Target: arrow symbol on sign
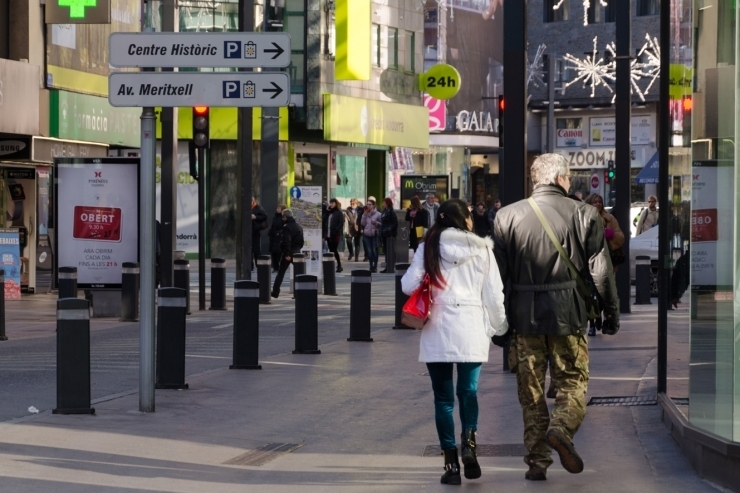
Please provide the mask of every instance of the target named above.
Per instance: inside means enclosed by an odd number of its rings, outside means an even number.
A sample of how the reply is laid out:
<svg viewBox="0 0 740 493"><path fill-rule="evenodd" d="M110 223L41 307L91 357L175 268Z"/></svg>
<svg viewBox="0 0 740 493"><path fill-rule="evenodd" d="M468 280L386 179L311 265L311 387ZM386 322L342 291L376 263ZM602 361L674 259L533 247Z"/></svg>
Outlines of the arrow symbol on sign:
<svg viewBox="0 0 740 493"><path fill-rule="evenodd" d="M275 53L275 54L272 58L273 60L277 58L282 54L283 54L285 50L278 44L272 41L272 45L276 48L274 49L266 49L265 48L264 53Z"/></svg>
<svg viewBox="0 0 740 493"><path fill-rule="evenodd" d="M269 93L274 93L272 97L269 99L274 99L283 92L283 90L279 85L274 82L270 82L274 88L270 89L263 89L262 92Z"/></svg>

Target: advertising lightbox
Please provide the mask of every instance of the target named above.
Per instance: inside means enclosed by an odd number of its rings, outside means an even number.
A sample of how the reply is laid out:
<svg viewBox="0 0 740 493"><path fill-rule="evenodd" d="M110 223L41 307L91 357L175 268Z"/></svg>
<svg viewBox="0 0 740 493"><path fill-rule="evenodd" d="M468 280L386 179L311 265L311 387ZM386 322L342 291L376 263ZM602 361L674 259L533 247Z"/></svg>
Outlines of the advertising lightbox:
<svg viewBox="0 0 740 493"><path fill-rule="evenodd" d="M57 258L56 267L77 267L78 287L82 289L121 289L121 269L124 262L137 262L139 247L139 187L139 158L57 158L54 163L55 239Z"/></svg>

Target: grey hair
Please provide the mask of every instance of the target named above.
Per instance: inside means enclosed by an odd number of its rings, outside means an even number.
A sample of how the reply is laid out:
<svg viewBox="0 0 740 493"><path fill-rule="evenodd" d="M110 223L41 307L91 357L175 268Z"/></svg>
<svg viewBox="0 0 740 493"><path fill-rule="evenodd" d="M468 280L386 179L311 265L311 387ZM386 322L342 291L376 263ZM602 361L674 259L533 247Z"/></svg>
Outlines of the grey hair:
<svg viewBox="0 0 740 493"><path fill-rule="evenodd" d="M531 179L535 187L541 185L550 185L557 184L557 178L560 176L566 176L569 171L568 163L564 157L558 154L548 153L537 157L531 167Z"/></svg>
<svg viewBox="0 0 740 493"><path fill-rule="evenodd" d="M293 213L291 209L286 209L282 211L282 216L288 218L289 218L293 217Z"/></svg>

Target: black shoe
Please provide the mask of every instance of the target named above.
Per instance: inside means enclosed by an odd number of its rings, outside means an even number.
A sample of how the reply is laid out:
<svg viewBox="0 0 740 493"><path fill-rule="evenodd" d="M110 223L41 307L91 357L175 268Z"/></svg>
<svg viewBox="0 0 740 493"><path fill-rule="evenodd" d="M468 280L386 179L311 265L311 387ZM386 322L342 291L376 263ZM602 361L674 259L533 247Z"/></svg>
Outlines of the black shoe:
<svg viewBox="0 0 740 493"><path fill-rule="evenodd" d="M596 331L595 327L590 327L588 330L588 336L594 336L596 335Z"/></svg>
<svg viewBox="0 0 740 493"><path fill-rule="evenodd" d="M547 441L551 446L559 454L561 463L565 470L573 474L582 473L584 466L583 461L575 449L571 441L559 430L552 428L547 431L546 436Z"/></svg>
<svg viewBox="0 0 740 493"><path fill-rule="evenodd" d="M445 465L445 471L440 480L441 484L456 485L461 485L460 465L458 459L458 453L457 448L449 449L443 450Z"/></svg>
<svg viewBox="0 0 740 493"><path fill-rule="evenodd" d="M337 267L336 272L338 273L343 272L343 268L341 266L341 265Z"/></svg>
<svg viewBox="0 0 740 493"><path fill-rule="evenodd" d="M461 449L461 457L464 467L464 476L468 479L476 479L481 477L481 469L477 461L476 448L476 439L475 432L471 429L465 429L462 434Z"/></svg>
<svg viewBox="0 0 740 493"><path fill-rule="evenodd" d="M373 267L370 269L371 273L376 273L378 272L377 269L378 268Z"/></svg>
<svg viewBox="0 0 740 493"><path fill-rule="evenodd" d="M525 479L532 481L546 481L546 470L541 468L534 465L530 465L529 470L525 474Z"/></svg>
<svg viewBox="0 0 740 493"><path fill-rule="evenodd" d="M277 299L279 296L279 291L272 291L271 294L272 297Z"/></svg>

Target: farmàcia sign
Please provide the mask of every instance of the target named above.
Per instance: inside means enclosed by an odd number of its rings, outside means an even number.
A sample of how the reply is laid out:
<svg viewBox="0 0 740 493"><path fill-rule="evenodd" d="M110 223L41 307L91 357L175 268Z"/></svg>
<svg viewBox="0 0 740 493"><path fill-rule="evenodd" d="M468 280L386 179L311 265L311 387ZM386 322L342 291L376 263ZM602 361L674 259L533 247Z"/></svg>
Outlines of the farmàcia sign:
<svg viewBox="0 0 740 493"><path fill-rule="evenodd" d="M46 0L45 15L45 24L109 24L111 21L111 9L110 0Z"/></svg>

